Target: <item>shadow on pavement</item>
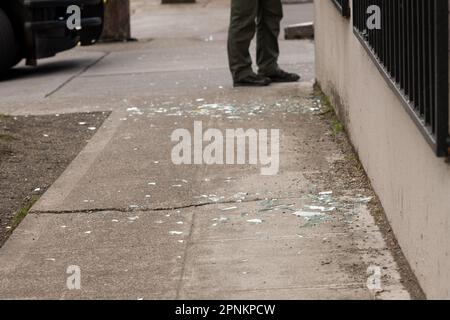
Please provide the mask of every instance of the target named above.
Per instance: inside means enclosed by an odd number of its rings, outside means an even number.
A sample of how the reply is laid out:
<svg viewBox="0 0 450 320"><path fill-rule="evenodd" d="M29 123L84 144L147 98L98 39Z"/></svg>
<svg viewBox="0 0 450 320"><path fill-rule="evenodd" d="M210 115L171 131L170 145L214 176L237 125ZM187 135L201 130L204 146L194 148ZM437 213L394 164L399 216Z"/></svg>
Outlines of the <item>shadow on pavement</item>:
<svg viewBox="0 0 450 320"><path fill-rule="evenodd" d="M22 63L18 66L10 70L5 74L0 76L0 82L4 82L8 81L15 80L27 77L36 77L48 75L55 74L62 72L72 71L83 70L86 66L90 64L91 59L70 59L72 60L56 61L51 61L42 63L35 67L26 66Z"/></svg>

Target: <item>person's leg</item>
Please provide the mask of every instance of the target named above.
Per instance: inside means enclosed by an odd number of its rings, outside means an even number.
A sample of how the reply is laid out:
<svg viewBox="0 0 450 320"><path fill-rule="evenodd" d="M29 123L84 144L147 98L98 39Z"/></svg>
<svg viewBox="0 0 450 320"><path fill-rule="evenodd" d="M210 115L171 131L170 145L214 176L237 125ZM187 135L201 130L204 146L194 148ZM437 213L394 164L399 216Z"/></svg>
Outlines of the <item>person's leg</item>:
<svg viewBox="0 0 450 320"><path fill-rule="evenodd" d="M256 28L256 18L257 14L258 0L231 0L231 14L228 38L228 50L229 64L234 82L237 82L253 74L251 57L249 51L250 44L255 34Z"/></svg>
<svg viewBox="0 0 450 320"><path fill-rule="evenodd" d="M294 73L289 73L282 70L278 65L279 49L278 39L280 32L280 23L283 16L283 12L281 0L260 0L259 5L257 24L257 54L258 74L269 78L273 82L295 82L299 80L300 76Z"/></svg>
<svg viewBox="0 0 450 320"><path fill-rule="evenodd" d="M260 74L270 74L276 72L278 69L278 64L279 50L278 39L280 32L280 23L283 16L283 12L281 0L260 0L259 5L257 21L257 62Z"/></svg>

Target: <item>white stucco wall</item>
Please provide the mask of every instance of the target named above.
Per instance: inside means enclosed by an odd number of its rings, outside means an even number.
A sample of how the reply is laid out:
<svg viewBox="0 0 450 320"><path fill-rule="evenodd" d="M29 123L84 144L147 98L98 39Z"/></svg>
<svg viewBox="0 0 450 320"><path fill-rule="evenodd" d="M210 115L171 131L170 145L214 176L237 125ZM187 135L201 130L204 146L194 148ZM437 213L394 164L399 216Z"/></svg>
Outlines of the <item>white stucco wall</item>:
<svg viewBox="0 0 450 320"><path fill-rule="evenodd" d="M341 118L345 122L350 138L381 201L402 249L428 298L450 298L450 164L441 158L437 158L401 104L353 33L351 20L344 19L329 0L315 0L316 79L326 94L330 96Z"/></svg>

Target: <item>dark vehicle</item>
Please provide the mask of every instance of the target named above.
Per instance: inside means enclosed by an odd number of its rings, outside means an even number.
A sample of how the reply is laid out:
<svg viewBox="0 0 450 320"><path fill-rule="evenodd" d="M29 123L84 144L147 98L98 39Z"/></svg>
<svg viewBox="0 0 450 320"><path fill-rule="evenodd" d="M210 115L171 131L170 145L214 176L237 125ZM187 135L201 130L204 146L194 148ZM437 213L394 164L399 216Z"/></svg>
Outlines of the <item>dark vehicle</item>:
<svg viewBox="0 0 450 320"><path fill-rule="evenodd" d="M38 59L50 57L59 52L73 48L79 43L83 45L90 45L96 42L101 34L103 26L103 0L0 0L0 75L25 58L27 65L35 66ZM76 6L80 13L79 25L75 28L68 28L68 20L72 15L69 9Z"/></svg>

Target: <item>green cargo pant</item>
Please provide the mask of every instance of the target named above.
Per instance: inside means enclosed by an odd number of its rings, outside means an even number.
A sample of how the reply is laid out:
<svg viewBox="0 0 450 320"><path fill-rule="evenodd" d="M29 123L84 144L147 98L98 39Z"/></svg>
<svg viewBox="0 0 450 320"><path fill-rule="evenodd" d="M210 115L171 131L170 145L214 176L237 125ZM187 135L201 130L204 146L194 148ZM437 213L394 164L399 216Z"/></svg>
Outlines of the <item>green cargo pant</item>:
<svg viewBox="0 0 450 320"><path fill-rule="evenodd" d="M231 0L231 15L228 39L228 47L229 65L234 81L239 81L252 73L252 62L249 50L250 44L257 30L257 63L260 73L269 74L278 69L278 59L279 53L278 38L280 31L280 22L283 16L283 12L281 0Z"/></svg>

